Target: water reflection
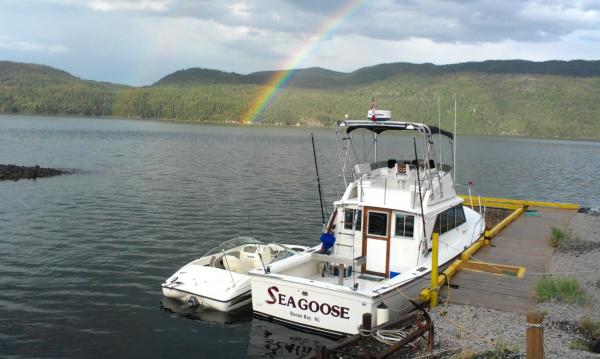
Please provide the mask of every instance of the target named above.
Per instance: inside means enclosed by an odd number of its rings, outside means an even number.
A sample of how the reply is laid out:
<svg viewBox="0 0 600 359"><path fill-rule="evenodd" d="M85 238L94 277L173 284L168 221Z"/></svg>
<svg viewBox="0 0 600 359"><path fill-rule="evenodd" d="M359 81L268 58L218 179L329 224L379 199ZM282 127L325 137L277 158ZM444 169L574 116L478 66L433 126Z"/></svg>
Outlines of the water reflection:
<svg viewBox="0 0 600 359"><path fill-rule="evenodd" d="M190 307L188 304L171 298L163 297L162 299L160 308L164 311L172 314L178 317L201 321L210 323L229 324L238 324L250 322L252 318L252 310L250 305L230 312L223 312L207 309L200 306Z"/></svg>
<svg viewBox="0 0 600 359"><path fill-rule="evenodd" d="M251 306L247 306L230 312L221 312L200 307L190 307L185 303L169 298L163 297L160 308L165 312L178 318L184 318L202 322L228 325L250 323L250 329L248 339L248 346L246 356L254 358L303 358L312 352L317 345L329 345L336 340L310 333L299 331L280 324L253 317Z"/></svg>
<svg viewBox="0 0 600 359"><path fill-rule="evenodd" d="M255 358L299 358L304 357L313 352L315 347L321 345L331 345L335 340L313 334L294 330L280 324L257 318L253 318L252 320L248 344L247 356Z"/></svg>

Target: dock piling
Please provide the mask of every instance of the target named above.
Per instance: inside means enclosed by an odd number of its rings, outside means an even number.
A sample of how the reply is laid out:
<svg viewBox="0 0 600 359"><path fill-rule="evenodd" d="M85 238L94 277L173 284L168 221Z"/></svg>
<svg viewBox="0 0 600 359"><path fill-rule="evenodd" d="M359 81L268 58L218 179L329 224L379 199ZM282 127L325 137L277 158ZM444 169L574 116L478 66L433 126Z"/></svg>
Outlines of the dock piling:
<svg viewBox="0 0 600 359"><path fill-rule="evenodd" d="M436 307L438 303L438 288L439 290L438 281L438 254L439 234L436 232L432 232L432 256L431 279L430 289L431 291L430 304L430 308Z"/></svg>
<svg viewBox="0 0 600 359"><path fill-rule="evenodd" d="M328 351L326 346L322 345L318 345L317 347L316 345L315 358L318 359L326 359L328 356Z"/></svg>
<svg viewBox="0 0 600 359"><path fill-rule="evenodd" d="M543 314L536 312L531 312L527 314L527 327L526 331L527 343L527 359L543 359L544 355L543 340L543 321L544 317Z"/></svg>
<svg viewBox="0 0 600 359"><path fill-rule="evenodd" d="M362 329L370 331L372 328L372 317L371 313L364 313L362 319Z"/></svg>

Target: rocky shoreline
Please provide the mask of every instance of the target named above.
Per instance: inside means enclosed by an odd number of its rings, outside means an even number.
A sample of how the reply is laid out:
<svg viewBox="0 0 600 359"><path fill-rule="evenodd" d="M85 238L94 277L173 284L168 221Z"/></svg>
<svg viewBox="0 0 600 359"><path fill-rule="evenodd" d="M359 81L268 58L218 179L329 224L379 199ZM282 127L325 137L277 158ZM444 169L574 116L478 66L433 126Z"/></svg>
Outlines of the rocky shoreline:
<svg viewBox="0 0 600 359"><path fill-rule="evenodd" d="M4 181L9 180L16 181L22 179L35 179L39 178L56 176L70 173L69 171L51 168L45 168L38 165L32 166L21 166L10 164L6 165L0 164L0 181Z"/></svg>
<svg viewBox="0 0 600 359"><path fill-rule="evenodd" d="M558 301L539 303L536 309L545 315L544 324L544 349L546 358L600 358L600 354L595 354L575 344L585 339L581 324L586 321L595 323L600 321L600 255L600 217L579 213L571 220L568 230L578 241L568 247L556 249L548 264L547 273L568 273L563 276L575 278L585 291L587 298L585 304L571 304ZM453 304L442 304L431 312L435 325L435 358L481 358L490 356L502 358L520 358L525 352L525 317L519 314L472 306Z"/></svg>

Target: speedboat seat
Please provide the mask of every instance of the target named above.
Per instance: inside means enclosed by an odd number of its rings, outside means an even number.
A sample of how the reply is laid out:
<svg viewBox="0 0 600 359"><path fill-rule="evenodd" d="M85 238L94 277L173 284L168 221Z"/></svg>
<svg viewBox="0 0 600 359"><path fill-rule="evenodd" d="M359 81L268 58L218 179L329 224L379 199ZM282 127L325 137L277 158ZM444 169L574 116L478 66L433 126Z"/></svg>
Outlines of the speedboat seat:
<svg viewBox="0 0 600 359"><path fill-rule="evenodd" d="M240 253L240 259L253 269L257 269L262 267L261 259L258 252L260 251L262 256L262 261L266 264L270 262L271 258L271 251L269 247L265 246L248 245L243 247Z"/></svg>
<svg viewBox="0 0 600 359"><path fill-rule="evenodd" d="M228 270L233 272L240 273L244 274L248 272L249 269L247 263L246 263L235 256L229 255L225 255L223 258L223 267Z"/></svg>

